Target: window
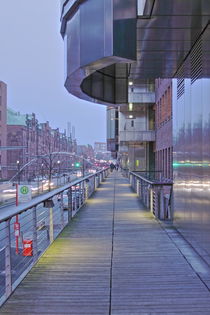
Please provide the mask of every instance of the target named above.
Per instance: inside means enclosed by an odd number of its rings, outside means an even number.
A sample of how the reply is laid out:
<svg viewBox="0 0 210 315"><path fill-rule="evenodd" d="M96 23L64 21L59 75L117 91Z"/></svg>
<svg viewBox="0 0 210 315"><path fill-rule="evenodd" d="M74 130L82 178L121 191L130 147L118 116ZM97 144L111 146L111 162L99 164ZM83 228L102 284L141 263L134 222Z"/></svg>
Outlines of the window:
<svg viewBox="0 0 210 315"><path fill-rule="evenodd" d="M131 127L134 127L134 120L131 120Z"/></svg>
<svg viewBox="0 0 210 315"><path fill-rule="evenodd" d="M138 15L143 15L144 11L144 7L145 7L146 0L138 0L137 4L138 2Z"/></svg>

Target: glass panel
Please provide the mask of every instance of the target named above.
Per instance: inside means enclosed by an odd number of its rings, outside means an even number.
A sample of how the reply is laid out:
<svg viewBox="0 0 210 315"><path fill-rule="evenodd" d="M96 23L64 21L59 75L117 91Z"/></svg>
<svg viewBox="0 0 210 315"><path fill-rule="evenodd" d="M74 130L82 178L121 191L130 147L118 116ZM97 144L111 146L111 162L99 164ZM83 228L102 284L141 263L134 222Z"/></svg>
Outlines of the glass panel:
<svg viewBox="0 0 210 315"><path fill-rule="evenodd" d="M146 0L138 0L138 15L143 15L145 6Z"/></svg>

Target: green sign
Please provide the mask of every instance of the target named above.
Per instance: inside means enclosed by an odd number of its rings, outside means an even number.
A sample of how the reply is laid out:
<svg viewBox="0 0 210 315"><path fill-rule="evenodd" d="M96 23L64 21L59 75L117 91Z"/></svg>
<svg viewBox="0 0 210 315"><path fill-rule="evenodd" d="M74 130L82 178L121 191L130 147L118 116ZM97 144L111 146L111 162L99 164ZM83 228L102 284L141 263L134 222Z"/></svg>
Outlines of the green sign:
<svg viewBox="0 0 210 315"><path fill-rule="evenodd" d="M20 190L22 194L28 194L29 192L29 188L26 186L22 186Z"/></svg>
<svg viewBox="0 0 210 315"><path fill-rule="evenodd" d="M30 185L18 185L17 198L17 204L24 202L29 202L31 199L32 198L31 187Z"/></svg>

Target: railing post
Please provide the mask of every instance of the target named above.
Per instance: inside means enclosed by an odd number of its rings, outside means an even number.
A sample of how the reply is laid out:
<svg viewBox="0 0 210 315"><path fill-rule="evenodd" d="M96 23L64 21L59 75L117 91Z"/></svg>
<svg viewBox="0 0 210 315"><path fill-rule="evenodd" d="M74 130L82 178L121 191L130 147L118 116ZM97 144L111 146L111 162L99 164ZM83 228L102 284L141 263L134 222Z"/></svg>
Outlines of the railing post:
<svg viewBox="0 0 210 315"><path fill-rule="evenodd" d="M89 183L88 185L89 181L90 180L86 180L85 183L85 192L84 190L85 194L85 200L87 200L89 196Z"/></svg>
<svg viewBox="0 0 210 315"><path fill-rule="evenodd" d="M147 185L146 190L146 205L148 209L150 206L150 185Z"/></svg>
<svg viewBox="0 0 210 315"><path fill-rule="evenodd" d="M150 211L153 212L153 190L151 186L150 193Z"/></svg>
<svg viewBox="0 0 210 315"><path fill-rule="evenodd" d="M60 209L61 223L62 229L65 225L64 222L64 218L63 203L63 192L61 192L60 196L61 194L60 205Z"/></svg>
<svg viewBox="0 0 210 315"><path fill-rule="evenodd" d="M142 196L142 181L140 178L139 183L139 197L141 200Z"/></svg>
<svg viewBox="0 0 210 315"><path fill-rule="evenodd" d="M159 193L157 187L155 187L153 194L154 192L154 204L155 202L154 206L154 210L153 212L156 218L160 217L159 216Z"/></svg>
<svg viewBox="0 0 210 315"><path fill-rule="evenodd" d="M139 198L139 180L137 179L136 192Z"/></svg>
<svg viewBox="0 0 210 315"><path fill-rule="evenodd" d="M72 187L70 187L67 193L68 199L68 224L71 220L72 216Z"/></svg>
<svg viewBox="0 0 210 315"><path fill-rule="evenodd" d="M79 209L81 207L82 203L82 193L81 195L82 188L81 190L82 186L82 184L80 181L79 186Z"/></svg>
<svg viewBox="0 0 210 315"><path fill-rule="evenodd" d="M164 202L164 198L163 189L162 185L159 189L159 204L160 208L159 217L162 221L163 220L165 219L165 215Z"/></svg>
<svg viewBox="0 0 210 315"><path fill-rule="evenodd" d="M174 199L173 186L171 187L170 198L170 219L172 220L173 219L174 207Z"/></svg>
<svg viewBox="0 0 210 315"><path fill-rule="evenodd" d="M50 243L52 243L54 239L54 233L53 218L53 207L50 207L49 210L49 233Z"/></svg>
<svg viewBox="0 0 210 315"><path fill-rule="evenodd" d="M76 214L77 211L77 198L76 185L73 187L75 187L74 192L74 210Z"/></svg>
<svg viewBox="0 0 210 315"><path fill-rule="evenodd" d="M12 282L11 257L11 244L10 227L10 220L9 218L6 222L6 229L5 227L6 235L5 253L5 289L6 297L9 297L12 291Z"/></svg>
<svg viewBox="0 0 210 315"><path fill-rule="evenodd" d="M38 258L38 249L37 232L37 220L36 207L37 206L33 207L32 211L33 233L33 255L34 263Z"/></svg>
<svg viewBox="0 0 210 315"><path fill-rule="evenodd" d="M85 181L83 181L82 184L82 195L83 205L85 202L85 198L86 200L85 195Z"/></svg>
<svg viewBox="0 0 210 315"><path fill-rule="evenodd" d="M143 180L142 181L142 201L145 206L145 184Z"/></svg>
<svg viewBox="0 0 210 315"><path fill-rule="evenodd" d="M96 182L96 176L94 176L94 191L95 191L97 187Z"/></svg>

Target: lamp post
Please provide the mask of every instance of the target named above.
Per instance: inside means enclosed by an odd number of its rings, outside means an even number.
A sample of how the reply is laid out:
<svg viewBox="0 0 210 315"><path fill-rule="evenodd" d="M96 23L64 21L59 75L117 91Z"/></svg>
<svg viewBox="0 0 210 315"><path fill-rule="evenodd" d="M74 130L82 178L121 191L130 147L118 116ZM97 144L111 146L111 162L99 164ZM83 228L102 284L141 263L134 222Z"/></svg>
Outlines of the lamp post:
<svg viewBox="0 0 210 315"><path fill-rule="evenodd" d="M60 160L57 161L58 166L58 170L57 183L57 187L58 185L58 179L60 176Z"/></svg>
<svg viewBox="0 0 210 315"><path fill-rule="evenodd" d="M42 193L43 191L43 170L44 164L42 162L41 166L41 170L42 184Z"/></svg>
<svg viewBox="0 0 210 315"><path fill-rule="evenodd" d="M82 158L83 161L82 166L82 175L84 178L85 174L85 160L83 156Z"/></svg>
<svg viewBox="0 0 210 315"><path fill-rule="evenodd" d="M16 185L16 206L18 206L18 185L19 183L20 185L20 161L18 160L16 161L18 173L18 184L17 184ZM15 236L16 248L16 254L19 254L19 235L17 235ZM19 231L20 227L18 219L18 215L16 215L16 219L15 226L19 227L18 228Z"/></svg>
<svg viewBox="0 0 210 315"><path fill-rule="evenodd" d="M19 174L20 168L20 161L18 160L16 161L18 173L18 184L20 184L20 172Z"/></svg>

